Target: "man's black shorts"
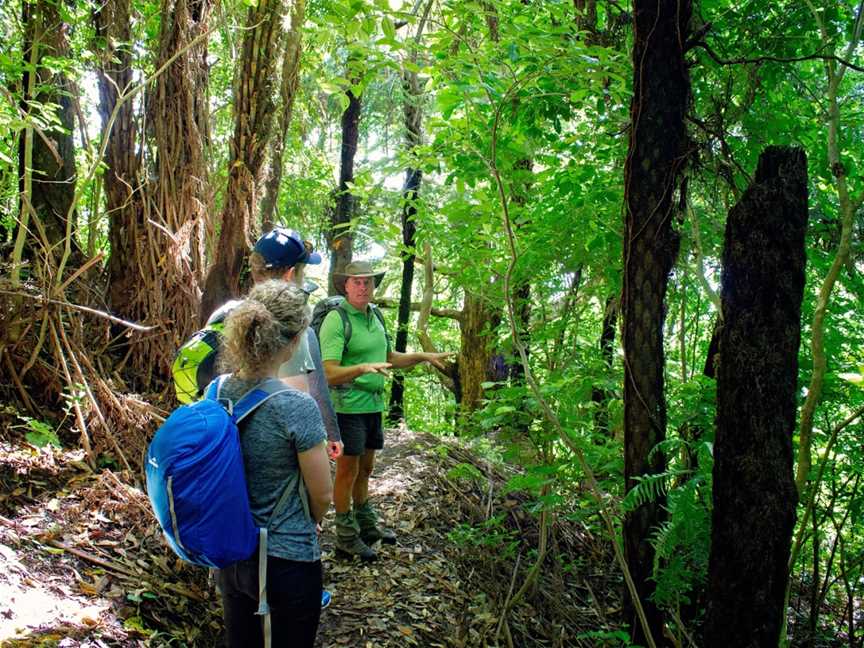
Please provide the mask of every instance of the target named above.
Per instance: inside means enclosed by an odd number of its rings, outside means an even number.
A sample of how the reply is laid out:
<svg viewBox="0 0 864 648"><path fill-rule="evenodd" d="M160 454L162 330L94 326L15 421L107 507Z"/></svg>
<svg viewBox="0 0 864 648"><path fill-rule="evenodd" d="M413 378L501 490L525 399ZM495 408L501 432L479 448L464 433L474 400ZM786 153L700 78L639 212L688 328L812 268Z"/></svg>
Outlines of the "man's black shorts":
<svg viewBox="0 0 864 648"><path fill-rule="evenodd" d="M382 412L373 413L355 414L337 413L337 418L343 444L343 454L347 456L359 456L365 454L366 450L379 450L383 448L384 442L382 418Z"/></svg>

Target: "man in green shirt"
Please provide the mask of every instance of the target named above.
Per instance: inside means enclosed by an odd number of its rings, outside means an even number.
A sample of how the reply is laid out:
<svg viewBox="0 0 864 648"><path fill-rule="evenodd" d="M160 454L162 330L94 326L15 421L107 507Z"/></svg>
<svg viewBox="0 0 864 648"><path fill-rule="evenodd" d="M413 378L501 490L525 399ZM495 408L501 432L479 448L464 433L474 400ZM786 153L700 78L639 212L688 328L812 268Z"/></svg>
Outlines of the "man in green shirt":
<svg viewBox="0 0 864 648"><path fill-rule="evenodd" d="M350 339L346 348L342 316L334 310L324 318L319 333L322 359L336 412L344 446L342 456L337 458L334 488L334 504L336 512L337 552L350 556L356 555L365 561L374 560L378 555L370 546L379 540L392 544L396 541L395 533L379 526L375 512L368 500L368 481L374 467L375 451L383 448L383 426L382 422L384 382L390 368L409 368L421 362L428 362L443 371L445 360L451 353L402 353L392 350L383 325L372 309L371 302L375 288L379 285L384 273L374 271L369 262L354 262L345 267L344 273L334 273L335 289L347 299L339 307L345 312L351 325Z"/></svg>

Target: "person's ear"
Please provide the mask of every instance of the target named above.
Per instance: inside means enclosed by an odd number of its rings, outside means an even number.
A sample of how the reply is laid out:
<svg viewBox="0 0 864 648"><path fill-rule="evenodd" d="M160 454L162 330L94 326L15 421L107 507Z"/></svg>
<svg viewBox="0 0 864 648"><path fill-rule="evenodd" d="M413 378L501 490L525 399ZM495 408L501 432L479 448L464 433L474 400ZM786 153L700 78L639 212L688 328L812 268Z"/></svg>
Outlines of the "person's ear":
<svg viewBox="0 0 864 648"><path fill-rule="evenodd" d="M295 267L292 266L292 267L285 271L285 272L282 277L283 280L287 282L291 282L294 278L295 272Z"/></svg>

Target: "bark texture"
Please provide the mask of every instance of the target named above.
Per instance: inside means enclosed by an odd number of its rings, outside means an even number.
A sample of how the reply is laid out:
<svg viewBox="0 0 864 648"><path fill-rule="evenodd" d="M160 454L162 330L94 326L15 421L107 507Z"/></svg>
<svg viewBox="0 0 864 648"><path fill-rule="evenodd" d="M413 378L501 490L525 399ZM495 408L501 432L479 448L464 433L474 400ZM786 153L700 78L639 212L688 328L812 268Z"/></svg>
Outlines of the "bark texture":
<svg viewBox="0 0 864 648"><path fill-rule="evenodd" d="M650 453L666 434L666 407L664 393L664 358L663 341L664 303L669 275L677 254L680 238L672 226L676 218L675 190L688 151L684 119L690 100L690 84L683 48L688 36L691 7L689 0L636 0L634 7L634 92L631 107L631 133L625 169L625 202L624 280L622 296L623 342L625 356L624 399L625 451L625 486L628 491L636 485L638 477L663 471L666 463L662 453ZM662 641L662 615L649 598L655 586L651 580L654 556L649 534L664 518L664 497L640 506L625 517L623 532L626 558L654 640ZM625 614L632 631L633 642L644 645L648 642L629 594L625 598Z"/></svg>
<svg viewBox="0 0 864 648"><path fill-rule="evenodd" d="M726 227L722 287L723 325L719 332L719 354L715 361L717 372L717 407L713 497L712 546L709 562L709 597L704 638L706 648L737 646L744 648L773 648L777 646L784 615L784 596L797 497L792 464L792 435L795 425L801 305L805 280L805 234L808 215L807 196L807 163L803 150L771 146L760 156L755 181L729 215Z"/></svg>
<svg viewBox="0 0 864 648"><path fill-rule="evenodd" d="M63 58L68 56L68 27L61 19L57 4L61 0L40 0L22 3L22 20L25 27L25 39L23 57L26 64L31 64L34 44L36 48L36 94L32 97L26 95L21 107L25 111L30 110L30 100L43 104L55 104L59 125L44 129L41 136L34 133L32 148L32 190L30 201L36 218L31 220L31 234L24 245L39 266L50 265L67 233L67 218L74 199L76 176L73 135L74 113L71 97L73 93L71 84L64 74L53 72L43 64L46 57ZM24 172L24 133L19 142L19 177L23 184ZM70 232L77 262L81 260L75 240L75 215L73 211ZM30 72L25 68L23 79L25 94L30 85Z"/></svg>
<svg viewBox="0 0 864 648"><path fill-rule="evenodd" d="M143 319L146 314L139 297L139 290L149 282L141 264L146 260L145 243L147 238L146 215L146 196L141 176L140 143L133 101L126 101L118 106L122 93L128 91L133 81L132 66L130 0L106 0L94 14L95 35L106 44L99 73L99 110L104 127L108 125L111 115L117 111L113 126L107 135L109 139L105 155L106 168L104 179L107 212L109 219L109 240L111 251L108 264L109 282L109 302L114 312L122 317L133 320Z"/></svg>
<svg viewBox="0 0 864 648"><path fill-rule="evenodd" d="M496 337L492 334L500 323L501 315L500 310L494 307L480 295L466 291L463 305L460 330L461 334L460 352L458 359L458 379L456 383L456 398L463 415L472 413L481 406L483 397L482 383L489 380L491 363Z"/></svg>
<svg viewBox="0 0 864 648"><path fill-rule="evenodd" d="M200 288L205 267L206 234L210 227L210 208L212 203L206 156L210 138L209 128L207 43L201 42L175 58L169 67L158 77L150 103L152 128L157 147L156 178L151 190L156 208L154 216L164 229L150 227L155 246L169 249L167 254L157 252L158 273L151 280L159 286L158 298L162 303L151 302L150 308L163 310L152 314L168 322L169 335L165 336L165 355L169 357L197 327L196 315L201 295ZM210 0L161 0L162 16L157 69L161 67L196 38L207 32L212 7Z"/></svg>
<svg viewBox="0 0 864 648"><path fill-rule="evenodd" d="M183 255L198 282L203 281L205 241L211 202L207 162L205 156L210 141L208 95L209 72L206 43L200 43L180 56L157 78L150 104L152 115L151 123L157 147L157 170L156 203L163 224L180 239ZM160 68L174 55L207 30L212 7L210 0L161 0L161 11L159 52L156 67Z"/></svg>
<svg viewBox="0 0 864 648"><path fill-rule="evenodd" d="M269 232L275 225L279 193L283 172L283 163L287 134L292 121L294 105L299 85L299 74L302 49L301 29L305 18L305 0L294 0L291 16L291 29L285 33L280 86L280 102L279 121L276 132L271 139L270 156L264 194L261 207L262 232Z"/></svg>
<svg viewBox="0 0 864 648"><path fill-rule="evenodd" d="M335 206L331 212L330 227L328 234L328 244L330 248L330 264L328 294L336 294L333 282L333 272L341 272L352 259L353 253L353 235L350 224L356 208L356 199L350 192L348 185L354 181L354 166L359 138L359 124L362 106L361 97L348 90L347 94L349 102L342 115L341 122L342 138L340 160L340 174L339 183L335 197Z"/></svg>
<svg viewBox="0 0 864 648"><path fill-rule="evenodd" d="M221 229L213 263L206 277L199 318L202 325L212 312L227 300L240 294L240 274L251 243L249 239L254 216L257 212L257 201L267 146L271 134L274 112L273 89L278 47L278 39L281 32L283 7L283 0L260 0L248 10L241 59L234 92L234 128L229 159L229 175L221 217Z"/></svg>

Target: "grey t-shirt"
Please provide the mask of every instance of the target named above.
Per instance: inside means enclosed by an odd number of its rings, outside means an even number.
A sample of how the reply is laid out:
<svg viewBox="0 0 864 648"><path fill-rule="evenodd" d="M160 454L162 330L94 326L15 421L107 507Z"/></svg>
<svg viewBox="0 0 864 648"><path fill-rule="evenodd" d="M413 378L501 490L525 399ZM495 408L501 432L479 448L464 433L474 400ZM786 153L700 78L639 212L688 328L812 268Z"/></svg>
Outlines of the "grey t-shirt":
<svg viewBox="0 0 864 648"><path fill-rule="evenodd" d="M318 339L313 329L309 327L299 343L296 351L288 361L280 366L278 378L290 377L302 375L307 377L309 393L317 404L323 420L326 433L328 440L341 442L341 435L338 426L336 413L331 400L329 388L323 366Z"/></svg>
<svg viewBox="0 0 864 648"><path fill-rule="evenodd" d="M279 378L303 375L315 371L316 367L310 352L308 336L311 330L307 329L304 335L301 336L297 348L289 360L281 365L278 374Z"/></svg>
<svg viewBox="0 0 864 648"><path fill-rule="evenodd" d="M297 455L326 440L321 417L313 398L299 391L291 389L272 397L240 423L240 434L250 505L256 525L265 526L292 476L300 470ZM299 494L295 491L284 508L268 527L268 555L290 560L309 562L319 560L320 555L315 522L305 514ZM224 398L237 399L255 386L256 382L228 377L219 395Z"/></svg>

